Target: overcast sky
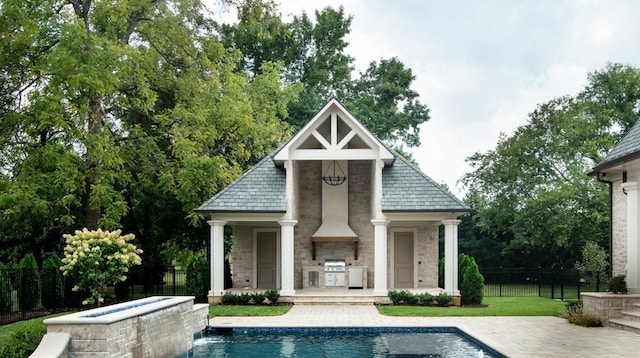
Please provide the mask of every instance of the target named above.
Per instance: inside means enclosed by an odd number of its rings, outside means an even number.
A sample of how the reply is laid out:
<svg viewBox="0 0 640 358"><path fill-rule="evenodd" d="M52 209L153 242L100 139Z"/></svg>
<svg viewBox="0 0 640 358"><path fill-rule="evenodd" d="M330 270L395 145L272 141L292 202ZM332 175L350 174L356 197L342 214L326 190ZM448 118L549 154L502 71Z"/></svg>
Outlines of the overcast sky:
<svg viewBox="0 0 640 358"><path fill-rule="evenodd" d="M397 57L416 75L413 87L431 110L431 120L421 126L421 147L411 150L423 171L438 183L445 183L461 198L465 195L459 179L471 170L464 160L476 152L485 152L495 148L500 133L511 135L518 126L526 123L528 114L539 104L564 95L574 95L586 85L588 72L602 69L611 61L640 67L640 0L532 0L528 1L498 0L395 0L279 0L282 15L300 14L303 10L312 15L315 10L328 6L336 7L343 6L347 14L354 15L347 52L356 59L356 71L364 71L371 61Z"/></svg>

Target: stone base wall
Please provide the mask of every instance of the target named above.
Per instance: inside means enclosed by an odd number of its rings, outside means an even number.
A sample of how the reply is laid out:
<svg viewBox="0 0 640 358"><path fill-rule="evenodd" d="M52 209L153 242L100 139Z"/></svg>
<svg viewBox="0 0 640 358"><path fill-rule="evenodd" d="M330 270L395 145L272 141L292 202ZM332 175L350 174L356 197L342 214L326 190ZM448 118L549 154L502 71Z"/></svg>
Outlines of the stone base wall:
<svg viewBox="0 0 640 358"><path fill-rule="evenodd" d="M634 303L640 303L640 294L623 294L601 293L582 293L581 295L583 302L583 309L585 313L595 316L601 319L603 325L607 326L610 319L614 319L622 317L621 312L625 310L629 310Z"/></svg>
<svg viewBox="0 0 640 358"><path fill-rule="evenodd" d="M171 312L172 317L176 315L183 324L180 328L185 336L186 350L184 354L193 347L193 338L195 334L201 332L206 326L208 310L208 305L193 305L193 297L171 297L160 301L148 303L159 297L153 297L71 314L53 318L43 321L47 326L47 334L60 333L65 333L69 335L70 339L67 352L70 357L128 357L133 358L150 356L145 347L153 346L155 342L145 342L144 324L142 324L140 317L167 310ZM164 332L168 335L180 334L179 331ZM154 332L162 331L162 327L154 327Z"/></svg>

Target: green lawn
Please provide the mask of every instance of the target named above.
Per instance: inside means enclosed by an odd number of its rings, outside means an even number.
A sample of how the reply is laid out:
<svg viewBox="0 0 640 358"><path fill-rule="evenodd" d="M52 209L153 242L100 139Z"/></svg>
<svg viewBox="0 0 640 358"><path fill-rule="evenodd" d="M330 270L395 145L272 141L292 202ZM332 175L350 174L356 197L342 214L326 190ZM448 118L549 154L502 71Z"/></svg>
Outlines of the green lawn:
<svg viewBox="0 0 640 358"><path fill-rule="evenodd" d="M538 297L484 297L483 304L487 307L436 307L391 305L377 306L378 310L381 314L392 316L559 316L564 313L567 302Z"/></svg>
<svg viewBox="0 0 640 358"><path fill-rule="evenodd" d="M244 305L213 305L209 307L209 312L211 317L220 316L275 316L285 314L290 310L291 306L289 305L260 306Z"/></svg>
<svg viewBox="0 0 640 358"><path fill-rule="evenodd" d="M393 316L560 316L564 313L567 302L538 297L485 297L482 302L487 307L437 307L390 305L376 306L381 314ZM272 316L285 314L290 309L290 305L264 306L218 305L209 307L210 317L221 316Z"/></svg>
<svg viewBox="0 0 640 358"><path fill-rule="evenodd" d="M58 313L56 314L50 315L29 320L22 321L0 326L0 347L4 346L8 340L12 333L18 330L22 327L31 325L33 324L44 325L43 321L48 318L50 318L66 314L68 313Z"/></svg>

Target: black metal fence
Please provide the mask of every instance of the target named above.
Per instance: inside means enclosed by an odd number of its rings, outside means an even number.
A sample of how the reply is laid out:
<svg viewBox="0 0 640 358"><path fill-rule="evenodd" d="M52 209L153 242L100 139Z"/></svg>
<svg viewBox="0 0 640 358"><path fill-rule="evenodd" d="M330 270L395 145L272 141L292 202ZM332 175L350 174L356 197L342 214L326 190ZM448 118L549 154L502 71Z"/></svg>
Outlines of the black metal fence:
<svg viewBox="0 0 640 358"><path fill-rule="evenodd" d="M88 292L77 292L72 289L78 280L71 276L63 276L59 270L53 269L1 269L0 274L0 325L18 321L76 309L86 308L81 302L90 296ZM173 268L166 269L161 267L135 267L130 270L126 281L109 288L105 295L105 304L124 301L156 295L186 295L186 271Z"/></svg>
<svg viewBox="0 0 640 358"><path fill-rule="evenodd" d="M523 268L503 268L491 269L479 269L484 278L484 297L520 297L533 296L564 300L579 300L581 291L599 291L604 288L602 282L604 281L602 273L587 275L587 279L579 274L578 270L572 269Z"/></svg>

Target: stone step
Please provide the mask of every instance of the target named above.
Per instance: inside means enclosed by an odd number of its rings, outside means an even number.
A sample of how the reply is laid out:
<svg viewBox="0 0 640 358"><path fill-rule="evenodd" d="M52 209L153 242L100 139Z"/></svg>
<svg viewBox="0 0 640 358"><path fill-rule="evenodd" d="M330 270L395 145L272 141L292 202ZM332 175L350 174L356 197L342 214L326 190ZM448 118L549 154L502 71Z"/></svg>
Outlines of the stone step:
<svg viewBox="0 0 640 358"><path fill-rule="evenodd" d="M308 305L325 305L329 304L352 305L369 305L375 303L374 297L360 296L298 296L293 299L293 304Z"/></svg>
<svg viewBox="0 0 640 358"><path fill-rule="evenodd" d="M613 328L634 332L640 334L640 322L633 321L625 319L610 319L609 322L609 326Z"/></svg>
<svg viewBox="0 0 640 358"><path fill-rule="evenodd" d="M622 311L621 313L622 317L620 318L627 320L633 321L636 322L640 322L640 311Z"/></svg>

